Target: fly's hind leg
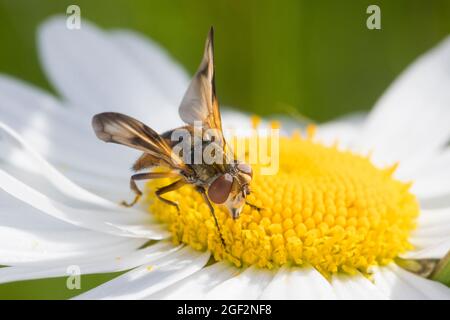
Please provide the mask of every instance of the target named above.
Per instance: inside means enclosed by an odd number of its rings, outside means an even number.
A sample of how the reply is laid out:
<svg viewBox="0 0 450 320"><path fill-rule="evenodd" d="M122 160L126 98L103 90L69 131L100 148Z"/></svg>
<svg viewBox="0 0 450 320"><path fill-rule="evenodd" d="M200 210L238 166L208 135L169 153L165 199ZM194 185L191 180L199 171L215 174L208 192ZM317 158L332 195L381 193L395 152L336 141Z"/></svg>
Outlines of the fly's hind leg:
<svg viewBox="0 0 450 320"><path fill-rule="evenodd" d="M135 197L133 201L131 202L122 201L121 204L126 207L132 207L138 202L142 195L142 193L138 187L136 183L136 181L141 180L147 180L152 179L165 178L179 176L177 173L171 172L151 172L149 173L145 173L135 174L130 177L130 189L135 193Z"/></svg>
<svg viewBox="0 0 450 320"><path fill-rule="evenodd" d="M202 196L204 200L208 206L211 213L214 219L216 227L218 231L221 241L222 244L225 250L226 250L226 245L223 237L222 234L217 218L215 214L215 210L206 194L205 190L203 188L199 187L198 186L196 190L202 195Z"/></svg>

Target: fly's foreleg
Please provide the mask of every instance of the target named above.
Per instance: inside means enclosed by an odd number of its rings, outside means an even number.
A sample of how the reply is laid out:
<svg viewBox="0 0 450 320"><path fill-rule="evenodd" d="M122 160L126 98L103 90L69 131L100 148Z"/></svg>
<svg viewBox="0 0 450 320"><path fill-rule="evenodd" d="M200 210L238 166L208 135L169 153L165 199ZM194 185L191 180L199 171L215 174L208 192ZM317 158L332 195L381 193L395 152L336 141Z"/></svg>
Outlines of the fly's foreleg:
<svg viewBox="0 0 450 320"><path fill-rule="evenodd" d="M257 206L246 201L245 204L246 204L251 207L251 208L256 210L259 211L263 210L263 208Z"/></svg>
<svg viewBox="0 0 450 320"><path fill-rule="evenodd" d="M211 203L204 189L200 187L196 187L198 188L196 189L202 196L204 200L208 206L211 213L214 219L216 227L218 231L223 247L226 249L225 241L224 240L218 221L217 217L216 217L214 208Z"/></svg>

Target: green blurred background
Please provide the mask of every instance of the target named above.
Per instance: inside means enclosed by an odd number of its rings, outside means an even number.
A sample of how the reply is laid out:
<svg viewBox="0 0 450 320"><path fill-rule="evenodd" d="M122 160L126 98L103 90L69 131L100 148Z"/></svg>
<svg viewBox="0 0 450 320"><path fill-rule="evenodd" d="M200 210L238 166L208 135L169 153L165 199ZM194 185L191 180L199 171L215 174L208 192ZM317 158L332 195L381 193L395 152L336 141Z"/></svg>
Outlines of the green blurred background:
<svg viewBox="0 0 450 320"><path fill-rule="evenodd" d="M276 113L301 114L317 121L323 121L354 111L368 110L396 76L419 55L432 47L450 33L450 0L400 0L390 1L342 0L232 1L228 0L212 1L179 0L165 1L133 0L88 0L84 1L46 0L0 0L0 72L13 75L52 91L37 60L35 37L36 28L46 17L56 14L64 14L68 5L77 3L81 8L81 16L105 28L124 28L136 30L154 39L167 49L192 73L198 64L205 35L210 25L216 27L216 50L217 88L221 102L261 115ZM83 276L81 291L65 290L65 278L0 285L0 298L66 298L77 294L116 275ZM366 25L366 8L373 3L381 7L382 30L367 30Z"/></svg>

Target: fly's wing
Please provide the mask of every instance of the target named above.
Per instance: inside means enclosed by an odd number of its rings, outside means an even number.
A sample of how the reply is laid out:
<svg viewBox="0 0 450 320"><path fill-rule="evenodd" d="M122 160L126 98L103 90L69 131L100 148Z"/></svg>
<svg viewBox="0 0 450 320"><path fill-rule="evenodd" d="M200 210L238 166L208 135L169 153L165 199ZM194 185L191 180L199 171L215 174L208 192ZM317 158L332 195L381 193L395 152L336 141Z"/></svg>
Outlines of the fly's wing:
<svg viewBox="0 0 450 320"><path fill-rule="evenodd" d="M182 120L189 125L194 126L196 122L201 122L204 129L217 129L215 135L220 137L218 143L225 148L225 141L223 136L220 112L219 111L219 106L215 91L214 74L214 64L213 39L214 35L213 28L211 28L206 41L204 55L200 65L185 94L179 107L179 114Z"/></svg>
<svg viewBox="0 0 450 320"><path fill-rule="evenodd" d="M174 135L175 132L180 131L178 132L183 131L189 134L193 137L194 133L193 127L189 125L188 125L166 131L160 135L172 149L176 144L180 143L180 139L177 139ZM190 143L193 141L189 141Z"/></svg>
<svg viewBox="0 0 450 320"><path fill-rule="evenodd" d="M171 152L172 150L165 140L156 132L141 122L131 117L118 113L110 112L106 112L95 115L92 120L92 125L96 135L100 140L123 145L140 150L149 155L147 158L148 161L155 162L155 165L161 165L166 166L172 169L181 170L185 172L190 172L190 168L186 166L184 162L176 155Z"/></svg>

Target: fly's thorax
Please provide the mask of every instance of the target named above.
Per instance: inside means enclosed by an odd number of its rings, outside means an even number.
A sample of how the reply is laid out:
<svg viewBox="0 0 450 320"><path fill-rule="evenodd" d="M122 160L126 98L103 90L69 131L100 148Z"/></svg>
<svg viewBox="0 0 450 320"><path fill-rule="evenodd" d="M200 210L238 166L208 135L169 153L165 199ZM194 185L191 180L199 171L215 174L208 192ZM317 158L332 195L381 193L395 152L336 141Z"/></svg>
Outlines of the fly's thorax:
<svg viewBox="0 0 450 320"><path fill-rule="evenodd" d="M193 164L189 166L194 170L196 177L196 179L200 181L204 184L208 186L221 174L213 165L201 164Z"/></svg>

